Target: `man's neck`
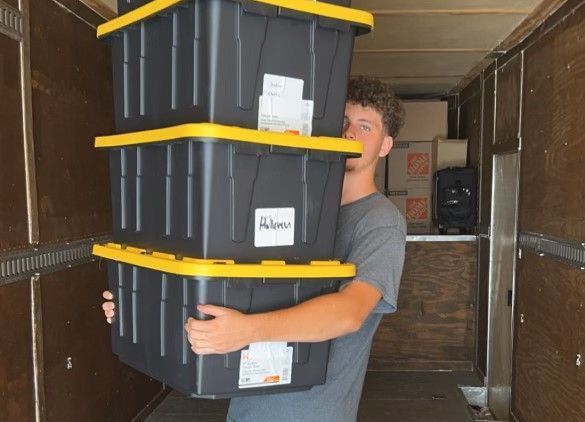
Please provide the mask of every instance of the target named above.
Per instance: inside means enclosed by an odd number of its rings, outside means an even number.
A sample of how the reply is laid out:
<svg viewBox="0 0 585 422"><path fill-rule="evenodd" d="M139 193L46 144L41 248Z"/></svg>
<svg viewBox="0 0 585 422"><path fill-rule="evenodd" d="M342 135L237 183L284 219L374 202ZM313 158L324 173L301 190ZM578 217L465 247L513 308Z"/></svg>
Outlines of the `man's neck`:
<svg viewBox="0 0 585 422"><path fill-rule="evenodd" d="M373 174L369 172L362 172L356 173L350 172L346 172L344 179L341 201L341 205L345 205L356 201L377 191L373 178Z"/></svg>

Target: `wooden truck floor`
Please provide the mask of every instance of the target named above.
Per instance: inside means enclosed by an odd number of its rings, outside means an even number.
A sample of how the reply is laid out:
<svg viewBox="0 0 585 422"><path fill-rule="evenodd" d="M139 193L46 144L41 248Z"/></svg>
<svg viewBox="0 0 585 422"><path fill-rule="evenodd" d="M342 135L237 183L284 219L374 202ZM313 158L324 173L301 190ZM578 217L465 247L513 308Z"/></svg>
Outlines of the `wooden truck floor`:
<svg viewBox="0 0 585 422"><path fill-rule="evenodd" d="M481 385L476 375L471 372L422 372L416 371L390 372L368 371L359 410L358 422L469 422L475 420L458 385L477 386ZM209 400L191 399L173 391L161 403L146 420L146 422L224 422L228 406L228 400Z"/></svg>

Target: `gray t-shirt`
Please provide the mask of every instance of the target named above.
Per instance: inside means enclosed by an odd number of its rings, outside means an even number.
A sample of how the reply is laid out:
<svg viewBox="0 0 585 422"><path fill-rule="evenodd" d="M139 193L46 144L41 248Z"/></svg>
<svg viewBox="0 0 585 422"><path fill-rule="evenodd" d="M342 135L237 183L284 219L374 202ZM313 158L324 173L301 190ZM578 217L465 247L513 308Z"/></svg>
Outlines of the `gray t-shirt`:
<svg viewBox="0 0 585 422"><path fill-rule="evenodd" d="M369 283L381 291L382 299L357 332L334 339L331 344L326 383L301 392L237 398L231 400L227 421L236 422L355 422L373 337L383 313L390 313L396 310L398 292L404 257L406 225L403 217L394 205L380 193L376 192L340 208L334 255L344 261L356 264L357 272L355 279Z"/></svg>

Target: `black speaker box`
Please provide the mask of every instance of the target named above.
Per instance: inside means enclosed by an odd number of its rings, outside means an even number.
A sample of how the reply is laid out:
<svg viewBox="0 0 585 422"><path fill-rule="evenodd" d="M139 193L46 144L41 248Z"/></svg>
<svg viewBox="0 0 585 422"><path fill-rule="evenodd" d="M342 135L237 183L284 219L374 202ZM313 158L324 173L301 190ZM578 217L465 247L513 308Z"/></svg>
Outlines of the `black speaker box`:
<svg viewBox="0 0 585 422"><path fill-rule="evenodd" d="M435 172L434 180L433 205L433 218L438 226L440 233L445 233L450 228L457 228L464 233L470 233L476 223L477 209L477 192L476 169L469 167L452 167Z"/></svg>

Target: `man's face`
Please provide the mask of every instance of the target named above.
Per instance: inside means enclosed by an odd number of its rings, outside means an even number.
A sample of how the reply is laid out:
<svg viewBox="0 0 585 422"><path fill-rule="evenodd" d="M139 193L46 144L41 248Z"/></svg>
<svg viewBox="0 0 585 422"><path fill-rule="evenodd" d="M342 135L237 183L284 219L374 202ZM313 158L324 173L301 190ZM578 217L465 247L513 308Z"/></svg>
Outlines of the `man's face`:
<svg viewBox="0 0 585 422"><path fill-rule="evenodd" d="M355 172L370 168L375 169L378 158L386 156L392 147L392 137L386 134L382 120L382 116L378 111L371 107L364 107L358 104L346 103L343 131L343 137L349 139L360 141L363 145L363 153L361 157L348 159L346 163L346 172Z"/></svg>

